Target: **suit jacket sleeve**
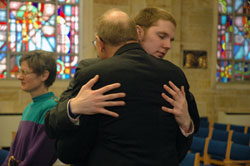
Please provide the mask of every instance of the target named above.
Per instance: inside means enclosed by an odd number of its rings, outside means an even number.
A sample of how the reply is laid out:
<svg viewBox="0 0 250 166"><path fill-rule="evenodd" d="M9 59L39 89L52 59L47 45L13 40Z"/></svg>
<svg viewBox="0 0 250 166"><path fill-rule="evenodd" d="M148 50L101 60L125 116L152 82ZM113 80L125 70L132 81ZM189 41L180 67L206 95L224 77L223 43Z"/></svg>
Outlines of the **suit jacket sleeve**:
<svg viewBox="0 0 250 166"><path fill-rule="evenodd" d="M99 115L91 115L89 116L81 116L81 123L78 129L74 132L69 135L66 135L57 139L56 142L56 149L57 157L63 162L67 164L77 164L84 165L84 164L88 158L88 157L96 142L97 134L98 119L97 116Z"/></svg>
<svg viewBox="0 0 250 166"><path fill-rule="evenodd" d="M90 61L81 61L79 65L78 70L74 78L71 82L67 90L63 92L62 96L58 105L51 112L47 117L49 122L52 124L52 131L51 135L56 137L56 149L57 157L63 162L69 164L81 164L85 163L88 156L94 145L95 145L96 139L98 120L98 115L80 115L80 124L77 126L73 124L69 119L67 112L67 108L66 110L68 100L76 95L79 91L83 82L88 81L80 73L85 70L84 68L88 66L97 62L98 61ZM52 120L48 119L51 118L52 116Z"/></svg>
<svg viewBox="0 0 250 166"><path fill-rule="evenodd" d="M79 126L74 125L70 120L67 113L67 104L69 100L69 99L73 98L80 89L82 87L78 84L77 79L77 77L80 70L92 64L96 63L100 60L96 58L94 59L82 60L78 65L75 76L71 80L69 85L65 91L61 94L60 99L57 105L49 111L46 113L45 120L45 124L44 124L47 135L51 138L59 138L63 136L69 135L78 130Z"/></svg>
<svg viewBox="0 0 250 166"><path fill-rule="evenodd" d="M190 116L193 121L194 127L194 133L196 133L198 131L200 123L200 119L196 103L195 99L192 93L188 90L189 89L189 85L187 90L186 97L186 98L188 105L188 109ZM177 145L178 157L180 163L184 158L189 150L192 143L193 134L187 137L184 136L180 130L178 131L177 140Z"/></svg>

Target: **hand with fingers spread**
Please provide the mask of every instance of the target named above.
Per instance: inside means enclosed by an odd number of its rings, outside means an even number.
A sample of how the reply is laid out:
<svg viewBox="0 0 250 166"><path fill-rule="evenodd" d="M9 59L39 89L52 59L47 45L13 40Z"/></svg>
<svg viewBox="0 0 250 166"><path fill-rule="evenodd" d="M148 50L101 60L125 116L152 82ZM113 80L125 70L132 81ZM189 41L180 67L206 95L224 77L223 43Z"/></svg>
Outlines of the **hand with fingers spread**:
<svg viewBox="0 0 250 166"><path fill-rule="evenodd" d="M183 87L182 85L180 90L173 82L169 81L169 83L170 87L166 85L163 85L163 88L173 97L171 98L164 93L162 93L162 97L174 107L172 109L164 106L162 106L162 110L169 113L174 114L176 120L180 127L181 128L187 133L189 132L192 124L192 121L189 114L188 110L188 106L185 95L184 86Z"/></svg>
<svg viewBox="0 0 250 166"><path fill-rule="evenodd" d="M108 85L96 90L92 90L92 88L99 78L99 75L96 75L95 77L90 80L84 85L82 86L80 91L79 92L76 97L71 99L70 104L71 109L72 113L77 114L89 115L98 114L105 114L111 116L116 117L120 116L116 113L105 109L105 107L117 106L121 106L125 105L125 101L111 101L114 99L125 97L125 93L120 92L122 93L104 94L109 91L121 87L120 83L115 83Z"/></svg>

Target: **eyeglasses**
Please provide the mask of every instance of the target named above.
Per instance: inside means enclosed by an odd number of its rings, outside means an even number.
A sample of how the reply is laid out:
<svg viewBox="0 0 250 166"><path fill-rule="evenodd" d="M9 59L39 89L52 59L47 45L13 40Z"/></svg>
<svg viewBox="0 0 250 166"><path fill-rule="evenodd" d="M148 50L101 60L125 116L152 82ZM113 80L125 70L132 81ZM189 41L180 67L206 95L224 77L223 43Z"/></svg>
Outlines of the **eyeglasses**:
<svg viewBox="0 0 250 166"><path fill-rule="evenodd" d="M96 48L96 39L92 41L92 43ZM103 39L100 37L98 38L104 43Z"/></svg>
<svg viewBox="0 0 250 166"><path fill-rule="evenodd" d="M19 70L19 74L20 74L25 77L30 74L34 73L35 72L30 72L22 70Z"/></svg>
<svg viewBox="0 0 250 166"><path fill-rule="evenodd" d="M96 40L93 40L92 43L96 48Z"/></svg>

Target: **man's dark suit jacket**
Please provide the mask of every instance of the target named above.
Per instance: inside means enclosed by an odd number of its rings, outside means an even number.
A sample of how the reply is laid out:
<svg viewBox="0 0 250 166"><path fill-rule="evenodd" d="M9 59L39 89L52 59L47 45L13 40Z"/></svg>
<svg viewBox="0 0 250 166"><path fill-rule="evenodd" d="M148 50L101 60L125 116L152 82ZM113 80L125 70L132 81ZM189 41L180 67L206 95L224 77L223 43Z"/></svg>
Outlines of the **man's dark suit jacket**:
<svg viewBox="0 0 250 166"><path fill-rule="evenodd" d="M59 157L62 161L73 163L81 158L80 161L84 165L96 166L125 165L169 165L176 166L186 153L191 143L192 137L185 138L181 133L173 115L165 112L161 110L161 106L173 107L161 97L161 93L166 91L163 88L163 84L167 84L170 80L179 87L184 85L186 94L186 98L189 105L190 114L194 122L196 131L199 124L199 118L197 109L194 98L189 91L189 86L184 74L181 69L168 61L156 58L146 53L139 44L134 43L125 45L117 51L114 57L98 62L87 67L77 71L75 78L61 99L61 103L58 104L56 108L48 113L45 120L45 127L48 135L53 138L57 138L57 149ZM127 97L123 98L127 105L120 107L112 107L107 109L119 113L119 118L115 118L103 115L81 116L79 126L73 125L69 119L65 110L68 99L76 96L82 85L97 74L101 77L93 89L97 89L111 83L120 82L122 86L108 93L119 92L125 92Z"/></svg>

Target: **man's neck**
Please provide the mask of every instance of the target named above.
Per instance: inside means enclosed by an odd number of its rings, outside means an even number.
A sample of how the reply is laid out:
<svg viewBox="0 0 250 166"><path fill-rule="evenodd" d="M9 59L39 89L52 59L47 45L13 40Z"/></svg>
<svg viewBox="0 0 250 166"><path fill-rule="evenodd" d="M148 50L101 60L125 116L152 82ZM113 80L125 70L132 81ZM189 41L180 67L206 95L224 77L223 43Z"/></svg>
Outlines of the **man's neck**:
<svg viewBox="0 0 250 166"><path fill-rule="evenodd" d="M106 48L106 52L108 56L103 59L105 59L113 57L118 50L123 46L130 43L139 43L136 41L128 41L126 42L116 46L107 45Z"/></svg>

